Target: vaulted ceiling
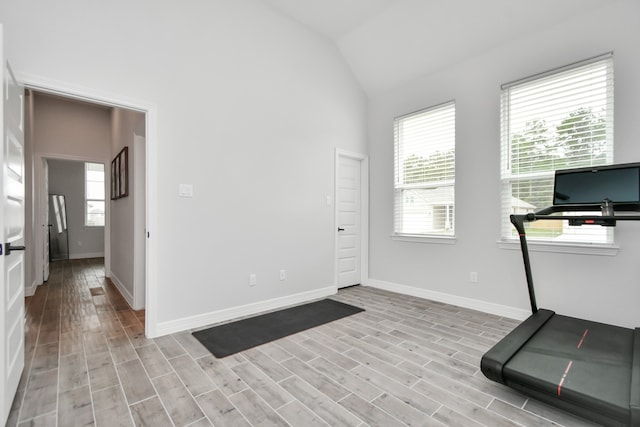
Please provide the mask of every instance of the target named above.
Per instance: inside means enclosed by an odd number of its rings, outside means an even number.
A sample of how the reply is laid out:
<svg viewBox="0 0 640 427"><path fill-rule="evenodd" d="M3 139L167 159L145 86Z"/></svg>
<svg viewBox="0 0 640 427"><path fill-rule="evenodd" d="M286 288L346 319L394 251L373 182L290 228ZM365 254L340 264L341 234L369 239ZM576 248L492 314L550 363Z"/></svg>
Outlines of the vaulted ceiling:
<svg viewBox="0 0 640 427"><path fill-rule="evenodd" d="M589 9L609 4L615 0L362 0L263 0L270 6L292 19L325 36L335 43L356 76L366 93L370 96L383 92L412 80L420 76L486 51L503 43L526 36L542 28L556 25Z"/></svg>

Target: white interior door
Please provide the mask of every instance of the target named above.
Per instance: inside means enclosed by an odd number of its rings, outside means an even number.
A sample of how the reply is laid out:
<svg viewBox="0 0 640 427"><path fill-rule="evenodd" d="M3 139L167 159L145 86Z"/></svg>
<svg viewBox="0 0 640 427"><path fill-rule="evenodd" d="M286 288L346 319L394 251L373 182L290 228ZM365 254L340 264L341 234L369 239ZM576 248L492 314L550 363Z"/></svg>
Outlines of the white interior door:
<svg viewBox="0 0 640 427"><path fill-rule="evenodd" d="M337 246L337 282L338 288L354 285L361 283L361 249L362 217L361 160L338 154L336 163L336 194Z"/></svg>
<svg viewBox="0 0 640 427"><path fill-rule="evenodd" d="M1 401L2 423L6 422L24 366L24 167L23 90L17 83L7 63L2 56L3 106L3 144L0 164L2 168L2 185L0 185L0 199L2 203L0 210L0 242L2 246L0 281L2 308L2 349L0 358L2 374L2 397Z"/></svg>

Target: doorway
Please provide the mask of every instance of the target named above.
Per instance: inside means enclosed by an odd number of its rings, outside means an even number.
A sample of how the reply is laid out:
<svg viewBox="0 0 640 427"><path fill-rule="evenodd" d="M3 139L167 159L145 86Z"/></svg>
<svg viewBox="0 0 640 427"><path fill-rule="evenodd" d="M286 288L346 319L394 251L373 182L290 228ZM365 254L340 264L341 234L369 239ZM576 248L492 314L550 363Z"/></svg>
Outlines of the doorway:
<svg viewBox="0 0 640 427"><path fill-rule="evenodd" d="M337 288L341 288L361 284L365 284L368 276L368 158L364 155L340 150L336 150L335 161L335 222L336 226L335 251L335 279Z"/></svg>
<svg viewBox="0 0 640 427"><path fill-rule="evenodd" d="M148 306L146 284L148 264L147 239L148 234L147 209L148 196L147 187L147 130L152 108L145 109L135 106L75 93L62 89L48 87L32 82L25 82L26 89L43 96L59 98L63 102L83 105L88 109L107 109L110 120L107 126L110 133L106 146L87 157L87 152L77 154L69 143L60 150L54 144L51 149L45 144L39 144L38 135L31 135L31 160L33 164L33 248L43 248L47 235L46 202L49 192L45 190L47 179L46 160L61 161L92 162L104 164L105 174L104 247L105 271L133 309L147 309L146 324L147 337L151 335L149 323L153 324L153 308ZM128 146L129 160L128 176L130 181L128 197L111 200L111 160L123 146ZM34 253L34 286L43 282L45 269L44 248ZM75 128L81 127L84 114L80 113L73 122ZM35 116L31 121L37 120L38 109L31 106L26 112ZM70 236L70 247L79 241Z"/></svg>
<svg viewBox="0 0 640 427"><path fill-rule="evenodd" d="M46 264L46 252L49 253L49 261L58 261L71 259L92 258L102 258L105 254L105 183L105 165L101 162L95 162L46 158L48 175L45 180L48 191L42 191L47 195L48 221L44 243L50 247L46 250L44 260Z"/></svg>

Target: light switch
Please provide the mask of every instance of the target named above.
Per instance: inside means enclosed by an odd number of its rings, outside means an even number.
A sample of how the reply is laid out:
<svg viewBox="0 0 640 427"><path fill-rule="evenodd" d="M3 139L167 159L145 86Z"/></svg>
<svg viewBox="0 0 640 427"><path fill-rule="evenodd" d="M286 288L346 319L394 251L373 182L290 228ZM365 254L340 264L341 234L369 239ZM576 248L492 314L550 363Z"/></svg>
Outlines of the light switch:
<svg viewBox="0 0 640 427"><path fill-rule="evenodd" d="M179 187L179 194L178 192L179 197L185 197L189 198L193 197L193 185L189 184L180 184Z"/></svg>

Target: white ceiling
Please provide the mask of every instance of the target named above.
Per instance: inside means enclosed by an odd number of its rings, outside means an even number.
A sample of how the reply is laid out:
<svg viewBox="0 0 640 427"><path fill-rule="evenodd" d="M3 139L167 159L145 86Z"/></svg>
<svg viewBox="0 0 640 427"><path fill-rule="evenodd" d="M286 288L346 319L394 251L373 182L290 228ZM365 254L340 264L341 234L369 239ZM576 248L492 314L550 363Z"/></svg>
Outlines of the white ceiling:
<svg viewBox="0 0 640 427"><path fill-rule="evenodd" d="M440 68L481 53L507 41L523 37L545 27L553 26L584 11L610 3L614 0L382 0L263 0L268 4L283 14L327 37L335 43L350 66L367 94L372 95L385 91Z"/></svg>
<svg viewBox="0 0 640 427"><path fill-rule="evenodd" d="M335 41L350 32L378 14L391 5L402 0L264 0L281 12L318 32L327 36Z"/></svg>

